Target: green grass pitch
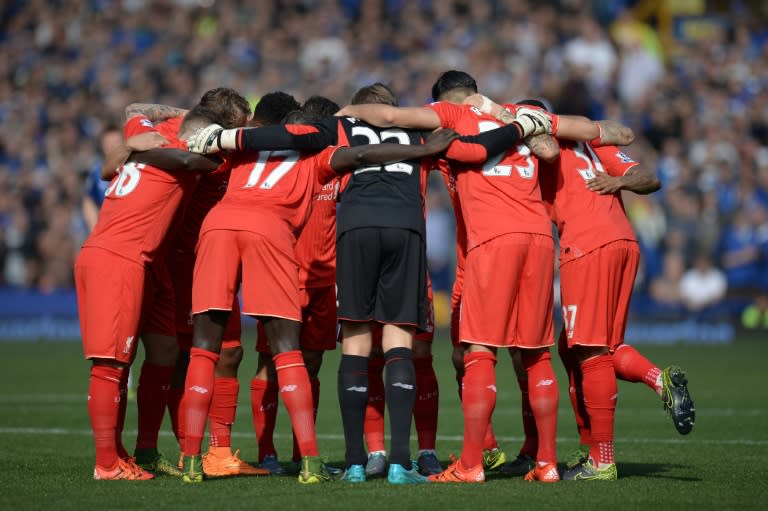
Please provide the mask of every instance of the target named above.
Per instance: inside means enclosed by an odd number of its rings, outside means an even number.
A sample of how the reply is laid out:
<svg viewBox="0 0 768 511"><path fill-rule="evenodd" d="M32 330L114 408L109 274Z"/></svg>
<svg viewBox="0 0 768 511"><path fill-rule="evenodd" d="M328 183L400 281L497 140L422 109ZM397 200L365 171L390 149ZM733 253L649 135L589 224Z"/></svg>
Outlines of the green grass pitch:
<svg viewBox="0 0 768 511"><path fill-rule="evenodd" d="M292 477L243 478L210 481L191 487L166 476L145 483L92 481L93 448L86 411L87 363L81 359L79 343L0 343L0 510L42 509L155 510L167 509L276 510L302 509L456 509L768 509L768 387L765 381L768 340L742 340L727 346L687 345L637 347L661 367L677 362L687 370L697 410L697 424L690 436L679 436L661 408L660 400L644 385L621 382L616 425L616 453L620 480L612 483L563 482L547 485L491 476L485 485L424 485L397 488L377 479L358 486L336 482L303 487ZM442 389L438 446L439 457L446 461L450 452L460 452L462 424L447 341L443 335L435 344L435 364ZM322 400L318 420L321 451L331 465L342 465L343 443L335 386L339 352L327 353L322 379ZM523 437L519 413L519 394L509 359L503 354L497 366L499 392L494 424L502 446L511 457L515 455ZM248 384L256 359L250 337L241 373L240 404L232 442L246 460L255 460L257 451L250 418ZM559 360L555 361L561 394L560 400L558 456L562 459L578 444ZM290 457L290 431L286 413L279 412L277 445L284 461ZM135 403L130 403L124 439L130 450L135 439ZM166 418L160 448L171 457L178 455Z"/></svg>

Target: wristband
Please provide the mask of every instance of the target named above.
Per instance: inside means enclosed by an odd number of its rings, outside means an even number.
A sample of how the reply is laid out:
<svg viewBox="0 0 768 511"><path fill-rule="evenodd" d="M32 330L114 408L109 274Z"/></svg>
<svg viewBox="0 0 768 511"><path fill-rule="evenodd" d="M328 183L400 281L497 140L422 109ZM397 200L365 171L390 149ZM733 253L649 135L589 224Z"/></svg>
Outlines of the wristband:
<svg viewBox="0 0 768 511"><path fill-rule="evenodd" d="M226 130L221 130L217 136L216 142L219 149L227 149L231 150L238 149L238 143L237 145L240 129L224 129Z"/></svg>
<svg viewBox="0 0 768 511"><path fill-rule="evenodd" d="M594 124L598 127L599 133L599 135L593 139L589 141L589 144L595 147L598 147L602 145L602 128L599 122L595 121Z"/></svg>

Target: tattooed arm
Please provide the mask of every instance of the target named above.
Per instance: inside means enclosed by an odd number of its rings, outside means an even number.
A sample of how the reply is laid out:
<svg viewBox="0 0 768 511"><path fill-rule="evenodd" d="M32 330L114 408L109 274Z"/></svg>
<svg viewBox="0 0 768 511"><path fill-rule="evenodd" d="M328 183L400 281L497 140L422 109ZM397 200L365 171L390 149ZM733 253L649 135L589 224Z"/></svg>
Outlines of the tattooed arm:
<svg viewBox="0 0 768 511"><path fill-rule="evenodd" d="M126 106L125 113L126 120L136 116L143 115L153 122L162 121L174 117L182 116L186 114L188 110L161 104L135 103Z"/></svg>
<svg viewBox="0 0 768 511"><path fill-rule="evenodd" d="M595 121L600 130L599 145L611 145L624 146L629 145L634 141L635 137L632 129L618 122L610 120Z"/></svg>
<svg viewBox="0 0 768 511"><path fill-rule="evenodd" d="M551 162L555 160L559 157L560 149L558 142L552 135L546 134L542 134L527 138L525 141L526 144L537 157L547 162Z"/></svg>

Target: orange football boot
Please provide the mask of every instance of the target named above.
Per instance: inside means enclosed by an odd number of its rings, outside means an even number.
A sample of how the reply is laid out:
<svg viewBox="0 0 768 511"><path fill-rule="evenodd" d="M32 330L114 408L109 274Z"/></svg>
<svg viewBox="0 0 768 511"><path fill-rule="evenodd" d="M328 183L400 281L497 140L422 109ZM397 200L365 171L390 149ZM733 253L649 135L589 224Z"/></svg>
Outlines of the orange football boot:
<svg viewBox="0 0 768 511"><path fill-rule="evenodd" d="M431 475L428 478L430 482L445 483L481 483L485 482L485 477L482 462L470 469L464 469L461 465L460 460L457 460L453 454L450 455L451 463L448 468L439 474Z"/></svg>
<svg viewBox="0 0 768 511"><path fill-rule="evenodd" d="M560 481L560 476L555 463L551 463L540 466L537 462L533 469L528 472L524 477L524 480L529 481L537 481L551 483Z"/></svg>
<svg viewBox="0 0 768 511"><path fill-rule="evenodd" d="M203 457L203 471L206 476L213 477L244 476L259 476L272 474L269 470L255 467L240 459L238 450L233 454L229 447L210 447L208 452Z"/></svg>
<svg viewBox="0 0 768 511"><path fill-rule="evenodd" d="M97 465L94 468L93 476L94 480L152 480L155 476L151 473L142 469L135 464L131 458L119 458L117 463L113 469L106 469Z"/></svg>

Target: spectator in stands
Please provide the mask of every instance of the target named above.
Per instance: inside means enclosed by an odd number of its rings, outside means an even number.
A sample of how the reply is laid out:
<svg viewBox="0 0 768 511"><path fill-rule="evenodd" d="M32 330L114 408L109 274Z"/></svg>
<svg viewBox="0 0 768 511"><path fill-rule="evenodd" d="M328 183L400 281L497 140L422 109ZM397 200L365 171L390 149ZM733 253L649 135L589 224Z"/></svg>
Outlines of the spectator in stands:
<svg viewBox="0 0 768 511"><path fill-rule="evenodd" d="M714 267L710 256L703 252L696 256L693 266L683 274L680 284L680 293L682 301L690 311L697 312L721 302L726 295L727 283L724 273L720 270Z"/></svg>
<svg viewBox="0 0 768 511"><path fill-rule="evenodd" d="M678 252L669 252L663 257L662 274L652 280L649 287L650 297L655 304L659 307L659 310L667 312L676 312L681 310L684 303L681 291L681 281L685 268L683 255Z"/></svg>

